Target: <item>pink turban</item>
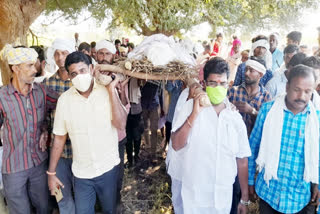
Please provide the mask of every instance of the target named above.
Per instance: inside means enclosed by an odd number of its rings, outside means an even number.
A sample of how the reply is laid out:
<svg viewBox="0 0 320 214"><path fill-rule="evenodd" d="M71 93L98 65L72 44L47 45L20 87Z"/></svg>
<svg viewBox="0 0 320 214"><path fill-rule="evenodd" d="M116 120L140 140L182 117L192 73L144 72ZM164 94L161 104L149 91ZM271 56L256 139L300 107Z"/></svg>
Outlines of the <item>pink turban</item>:
<svg viewBox="0 0 320 214"><path fill-rule="evenodd" d="M240 45L241 47L241 41L239 39L235 39L233 42L231 51L230 55L233 56L234 54L234 48L236 45Z"/></svg>

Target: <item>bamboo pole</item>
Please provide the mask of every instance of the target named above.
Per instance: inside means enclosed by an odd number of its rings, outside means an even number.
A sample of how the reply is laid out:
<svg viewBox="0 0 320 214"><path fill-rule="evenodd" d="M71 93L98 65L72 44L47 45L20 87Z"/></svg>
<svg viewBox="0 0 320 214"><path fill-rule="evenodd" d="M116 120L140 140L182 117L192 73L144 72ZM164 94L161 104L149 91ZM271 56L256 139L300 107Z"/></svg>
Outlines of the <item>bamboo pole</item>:
<svg viewBox="0 0 320 214"><path fill-rule="evenodd" d="M113 65L101 64L97 64L94 68L103 71L108 71L114 73L119 73L139 79L150 80L181 80L185 81L188 87L190 88L194 86L196 83L197 87L194 92L194 97L198 97L196 96L201 93L206 93L202 90L202 86L194 79L198 77L194 75L193 76L189 75L178 76L174 75L157 73L147 74L149 73L134 72L122 68L118 66ZM212 106L209 97L205 95L201 97L200 101L200 105L204 107Z"/></svg>

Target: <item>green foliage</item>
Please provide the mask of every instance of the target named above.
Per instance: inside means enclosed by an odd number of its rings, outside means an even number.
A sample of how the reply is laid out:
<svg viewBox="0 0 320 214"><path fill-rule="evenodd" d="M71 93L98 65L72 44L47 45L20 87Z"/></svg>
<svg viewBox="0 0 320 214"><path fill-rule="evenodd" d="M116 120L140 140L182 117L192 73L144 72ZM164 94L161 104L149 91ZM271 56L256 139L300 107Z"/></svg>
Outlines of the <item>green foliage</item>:
<svg viewBox="0 0 320 214"><path fill-rule="evenodd" d="M299 17L305 8L315 8L320 3L316 0L241 0L211 0L209 8L204 15L204 20L209 22L214 27L220 26L228 30L242 29L242 31L249 31L269 28L276 29L289 27L291 25L297 26L298 22L297 17Z"/></svg>
<svg viewBox="0 0 320 214"><path fill-rule="evenodd" d="M108 17L112 17L111 28L121 25L136 30L139 34L148 35L156 33L163 33L167 35L172 35L177 33L181 29L189 30L193 26L201 23L207 21L211 24L214 32L217 27L223 27L227 29L244 28L249 30L251 29L264 28L272 25L278 23L285 26L296 22L303 8L313 8L318 5L318 0L220 0L124 0L48 0L46 12L47 15L58 11L64 16L72 20L75 20L82 16L83 11L89 11L92 17L100 21Z"/></svg>

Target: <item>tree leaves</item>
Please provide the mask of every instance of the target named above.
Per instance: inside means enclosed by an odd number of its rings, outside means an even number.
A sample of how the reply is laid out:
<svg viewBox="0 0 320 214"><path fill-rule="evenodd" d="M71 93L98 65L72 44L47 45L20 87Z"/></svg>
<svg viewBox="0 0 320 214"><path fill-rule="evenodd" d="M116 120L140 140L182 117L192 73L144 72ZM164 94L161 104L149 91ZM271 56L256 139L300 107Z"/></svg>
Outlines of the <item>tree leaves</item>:
<svg viewBox="0 0 320 214"><path fill-rule="evenodd" d="M134 29L139 33L146 35L150 35L154 33L164 33L169 36L176 33L183 29L188 30L193 26L206 21L210 23L213 29L219 27L230 28L239 27L250 30L270 26L275 23L284 24L296 22L296 18L304 8L311 8L317 5L317 0L241 0L139 0L79 0L75 1L71 0L48 0L46 12L47 15L57 11L62 12L65 17L75 20L80 16L84 10L88 10L94 18L100 21L111 15L112 17L111 28L121 25Z"/></svg>

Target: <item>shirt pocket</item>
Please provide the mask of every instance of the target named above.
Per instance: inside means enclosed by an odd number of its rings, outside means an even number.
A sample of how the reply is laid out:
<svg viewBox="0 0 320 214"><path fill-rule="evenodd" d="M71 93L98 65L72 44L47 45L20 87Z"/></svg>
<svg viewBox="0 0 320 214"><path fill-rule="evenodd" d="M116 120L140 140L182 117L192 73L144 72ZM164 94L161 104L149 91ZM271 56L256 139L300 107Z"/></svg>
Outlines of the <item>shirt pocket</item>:
<svg viewBox="0 0 320 214"><path fill-rule="evenodd" d="M296 135L298 140L292 139L295 143L292 145L293 149L294 152L300 156L304 156L304 152L305 136L305 130L303 129L299 129L295 130L297 132Z"/></svg>
<svg viewBox="0 0 320 214"><path fill-rule="evenodd" d="M235 158L237 153L238 153L239 147L238 142L237 144L238 139L237 138L238 134L234 127L227 124L226 124L225 128L226 131L221 133L223 133L220 140L221 142L221 150L225 155L230 156Z"/></svg>
<svg viewBox="0 0 320 214"><path fill-rule="evenodd" d="M87 134L88 132L88 119L90 116L86 110L86 105L84 104L79 104L76 108L78 109L73 109L67 112L68 116L68 118L66 121L67 129L70 134Z"/></svg>
<svg viewBox="0 0 320 214"><path fill-rule="evenodd" d="M45 116L46 116L45 105L43 101L38 102L40 103L36 103L36 108L37 120L36 122L40 123L44 122Z"/></svg>
<svg viewBox="0 0 320 214"><path fill-rule="evenodd" d="M104 102L99 105L94 106L93 110L94 112L91 119L94 120L94 124L96 128L101 129L111 128L111 111L110 106L108 103Z"/></svg>

